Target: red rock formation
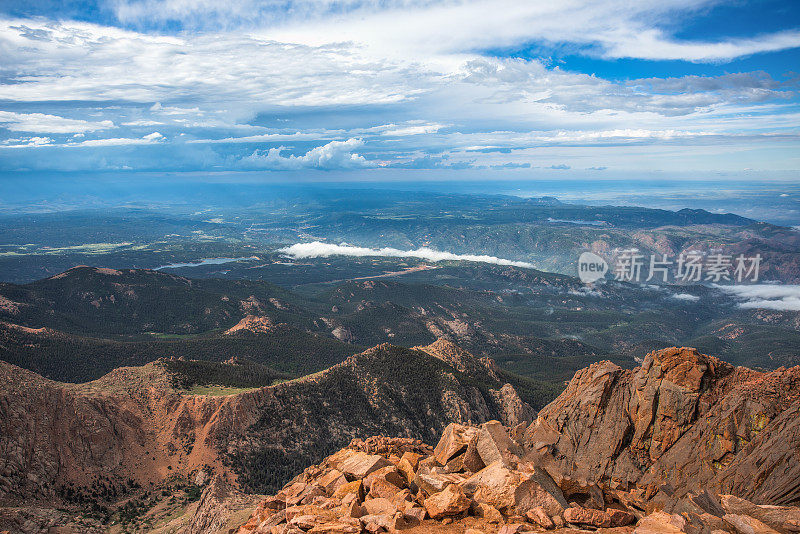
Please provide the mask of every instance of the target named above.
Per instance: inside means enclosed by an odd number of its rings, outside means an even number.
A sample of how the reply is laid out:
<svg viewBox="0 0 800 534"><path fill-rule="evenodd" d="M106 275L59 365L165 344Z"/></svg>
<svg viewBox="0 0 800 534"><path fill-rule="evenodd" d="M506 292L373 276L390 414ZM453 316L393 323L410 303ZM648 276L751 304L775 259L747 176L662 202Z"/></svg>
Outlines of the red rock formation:
<svg viewBox="0 0 800 534"><path fill-rule="evenodd" d="M708 488L774 504L795 502L800 496L800 390L800 367L764 373L736 367L688 348L670 348L648 354L641 367L628 371L608 362L600 362L578 372L562 394L540 412L537 421L528 428L524 439L530 458L542 462L557 479L564 477L612 485L617 488L636 486L646 489L648 498L661 491L661 497L673 500L692 491Z"/></svg>

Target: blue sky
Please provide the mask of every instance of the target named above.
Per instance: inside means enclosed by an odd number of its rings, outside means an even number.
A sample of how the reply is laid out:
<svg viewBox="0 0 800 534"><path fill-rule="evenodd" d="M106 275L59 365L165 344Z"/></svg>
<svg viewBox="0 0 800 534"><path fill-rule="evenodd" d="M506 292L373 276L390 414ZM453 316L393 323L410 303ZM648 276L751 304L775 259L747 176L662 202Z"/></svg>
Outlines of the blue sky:
<svg viewBox="0 0 800 534"><path fill-rule="evenodd" d="M0 175L184 172L234 173L325 178L331 172L359 179L476 178L644 178L707 179L722 175L729 178L797 180L800 176L800 106L800 6L797 2L674 0L457 1L389 0L378 3L353 0L96 0L92 1L0 0Z"/></svg>

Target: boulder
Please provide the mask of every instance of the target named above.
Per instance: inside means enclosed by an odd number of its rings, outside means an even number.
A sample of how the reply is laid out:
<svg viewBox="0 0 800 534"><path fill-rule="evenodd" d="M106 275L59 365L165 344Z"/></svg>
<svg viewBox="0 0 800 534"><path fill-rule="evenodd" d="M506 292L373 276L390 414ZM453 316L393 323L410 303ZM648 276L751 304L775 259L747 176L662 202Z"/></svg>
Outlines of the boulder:
<svg viewBox="0 0 800 534"><path fill-rule="evenodd" d="M755 518L776 530L782 530L788 532L800 532L800 508L796 507L786 506L757 505L743 499L730 495L720 495L721 506L724 510L724 514L746 515Z"/></svg>
<svg viewBox="0 0 800 534"><path fill-rule="evenodd" d="M437 520L446 517L458 516L470 508L471 501L457 485L451 484L442 491L431 496L424 501L424 506L431 518Z"/></svg>
<svg viewBox="0 0 800 534"><path fill-rule="evenodd" d="M377 480L382 480L400 488L404 487L407 484L405 480L398 470L396 466L392 465L389 465L373 472L364 479L365 486L371 490L373 482Z"/></svg>
<svg viewBox="0 0 800 534"><path fill-rule="evenodd" d="M392 465L384 456L368 454L360 451L355 451L344 449L349 452L344 458L337 462L335 467L345 475L349 480L362 479L371 473L385 467Z"/></svg>
<svg viewBox="0 0 800 534"><path fill-rule="evenodd" d="M464 451L462 462L465 469L471 473L475 473L486 467L486 465L477 450L478 438L477 433L470 441L465 452Z"/></svg>
<svg viewBox="0 0 800 534"><path fill-rule="evenodd" d="M552 520L541 506L535 506L529 510L525 513L525 517L530 521L538 525L543 528L548 529L552 529L556 527Z"/></svg>
<svg viewBox="0 0 800 534"><path fill-rule="evenodd" d="M366 509L355 501L351 501L349 504L343 505L342 512L342 517L359 518L367 514Z"/></svg>
<svg viewBox="0 0 800 534"><path fill-rule="evenodd" d="M634 534L680 534L684 532L685 522L678 514L673 515L660 511L656 511L641 519L634 530Z"/></svg>
<svg viewBox="0 0 800 534"><path fill-rule="evenodd" d="M333 497L342 499L349 494L354 494L360 502L365 496L365 492L363 482L360 480L356 480L345 484L336 489L333 495Z"/></svg>
<svg viewBox="0 0 800 534"><path fill-rule="evenodd" d="M423 455L411 452L405 452L397 463L397 469L404 477L407 483L412 483L416 472L420 461L424 458Z"/></svg>
<svg viewBox="0 0 800 534"><path fill-rule="evenodd" d="M326 494L330 496L341 486L348 482L346 478L342 472L336 469L331 469L316 480L316 483L324 489Z"/></svg>
<svg viewBox="0 0 800 534"><path fill-rule="evenodd" d="M461 472L465 470L464 463L464 453L461 454L450 459L444 467L443 470L447 473L457 473Z"/></svg>
<svg viewBox="0 0 800 534"><path fill-rule="evenodd" d="M568 501L574 501L578 503L583 507L601 510L605 510L605 501L602 489L595 483L569 476L562 476L558 482L560 488Z"/></svg>
<svg viewBox="0 0 800 534"><path fill-rule="evenodd" d="M357 520L355 523L347 521L347 518L343 518L338 521L325 523L320 525L316 525L307 532L310 534L360 534L362 530L361 523Z"/></svg>
<svg viewBox="0 0 800 534"><path fill-rule="evenodd" d="M524 531L525 527L522 523L514 523L510 524L504 525L498 530L498 534L519 534Z"/></svg>
<svg viewBox="0 0 800 534"><path fill-rule="evenodd" d="M433 473L424 474L421 469L415 477L414 482L416 486L428 495L432 495L441 491L451 484L461 484L466 478L464 475L443 473L439 474Z"/></svg>
<svg viewBox="0 0 800 534"><path fill-rule="evenodd" d="M610 508L605 511L611 517L611 526L614 527L626 526L634 523L636 519L635 515L629 511L611 508Z"/></svg>
<svg viewBox="0 0 800 534"><path fill-rule="evenodd" d="M396 494L401 491L401 488L381 478L373 481L370 488L369 495L373 498L380 498L393 499Z"/></svg>
<svg viewBox="0 0 800 534"><path fill-rule="evenodd" d="M317 523L317 517L313 515L299 515L294 517L290 520L288 522L289 525L294 526L303 530L309 530L314 527Z"/></svg>
<svg viewBox="0 0 800 534"><path fill-rule="evenodd" d="M462 489L477 501L489 504L501 511L513 511L519 514L523 514L535 506L541 506L549 516L561 514L568 505L560 491L546 473L534 471L535 476L508 469L500 462L495 462L472 476L462 483Z"/></svg>
<svg viewBox="0 0 800 534"><path fill-rule="evenodd" d="M512 466L516 464L523 452L522 448L511 439L502 424L497 421L490 421L481 425L478 431L477 437L476 449L478 454L485 465L497 462ZM469 443L469 441L465 444L464 451Z"/></svg>
<svg viewBox="0 0 800 534"><path fill-rule="evenodd" d="M404 512L405 517L411 522L415 521L420 522L424 520L428 512L424 508L417 506L412 506L405 509Z"/></svg>
<svg viewBox="0 0 800 534"><path fill-rule="evenodd" d="M566 522L575 524L592 526L599 528L607 528L611 526L612 521L610 515L603 511L594 509L579 507L571 507L564 510L563 516Z"/></svg>
<svg viewBox="0 0 800 534"><path fill-rule="evenodd" d="M398 511L397 508L391 500L384 498L375 498L371 499L367 499L362 503L368 515L393 515Z"/></svg>
<svg viewBox="0 0 800 534"><path fill-rule="evenodd" d="M723 518L724 521L735 529L740 534L780 534L775 530L764 523L752 517L744 515L730 514L726 514Z"/></svg>
<svg viewBox="0 0 800 534"><path fill-rule="evenodd" d="M435 449L433 455L441 465L446 465L450 459L465 451L472 437L477 433L477 429L469 426L451 423L445 429Z"/></svg>
<svg viewBox="0 0 800 534"><path fill-rule="evenodd" d="M360 520L364 527L368 532L375 533L390 529L392 525L393 515L381 514L372 514L370 515L366 515L360 518Z"/></svg>
<svg viewBox="0 0 800 534"><path fill-rule="evenodd" d="M473 500L470 509L470 514L476 517L482 518L485 522L494 524L501 523L504 519L501 513L492 505L485 503L477 502Z"/></svg>

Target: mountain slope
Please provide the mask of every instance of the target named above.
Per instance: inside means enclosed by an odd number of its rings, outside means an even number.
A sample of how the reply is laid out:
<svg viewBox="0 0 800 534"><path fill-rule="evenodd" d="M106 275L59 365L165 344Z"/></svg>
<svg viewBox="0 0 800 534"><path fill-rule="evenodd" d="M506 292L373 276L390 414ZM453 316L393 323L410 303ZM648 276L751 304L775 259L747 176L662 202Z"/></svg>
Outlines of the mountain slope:
<svg viewBox="0 0 800 534"><path fill-rule="evenodd" d="M424 351L383 345L353 356L322 373L242 393L222 396L192 395L175 387L180 383L164 361L114 371L96 381L80 384L57 383L7 363L0 363L0 420L5 425L0 441L0 499L13 500L65 498L74 501L86 498L112 501L140 486L159 483L171 475L188 474L200 468L237 476L241 485L254 491L277 487L305 466L353 439L377 433L389 433L430 440L450 421L477 422L498 418L512 424L532 418L532 409L518 397L513 388L490 376L472 377Z"/></svg>

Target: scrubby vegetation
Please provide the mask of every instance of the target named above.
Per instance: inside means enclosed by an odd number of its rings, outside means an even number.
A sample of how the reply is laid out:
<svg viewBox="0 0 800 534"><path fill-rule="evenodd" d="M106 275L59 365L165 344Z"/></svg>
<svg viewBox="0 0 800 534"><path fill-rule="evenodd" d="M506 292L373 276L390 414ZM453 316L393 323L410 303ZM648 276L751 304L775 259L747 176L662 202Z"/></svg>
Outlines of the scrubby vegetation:
<svg viewBox="0 0 800 534"><path fill-rule="evenodd" d="M175 388L188 390L197 394L229 394L248 389L272 385L277 381L289 379L291 375L279 372L266 366L251 361L236 358L225 362L214 362L199 360L167 360L162 362L172 377Z"/></svg>

